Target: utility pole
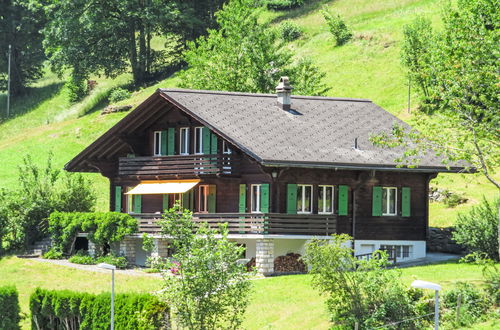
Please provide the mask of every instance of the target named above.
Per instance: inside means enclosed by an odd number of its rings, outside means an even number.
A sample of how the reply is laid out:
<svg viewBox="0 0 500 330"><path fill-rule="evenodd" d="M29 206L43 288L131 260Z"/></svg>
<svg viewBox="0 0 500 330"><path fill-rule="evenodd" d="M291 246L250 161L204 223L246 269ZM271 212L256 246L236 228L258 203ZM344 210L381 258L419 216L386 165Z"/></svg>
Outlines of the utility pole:
<svg viewBox="0 0 500 330"><path fill-rule="evenodd" d="M10 89L11 81L11 46L9 43L8 52L8 79L7 98L7 111L6 113L8 118L10 114L10 99L11 93Z"/></svg>

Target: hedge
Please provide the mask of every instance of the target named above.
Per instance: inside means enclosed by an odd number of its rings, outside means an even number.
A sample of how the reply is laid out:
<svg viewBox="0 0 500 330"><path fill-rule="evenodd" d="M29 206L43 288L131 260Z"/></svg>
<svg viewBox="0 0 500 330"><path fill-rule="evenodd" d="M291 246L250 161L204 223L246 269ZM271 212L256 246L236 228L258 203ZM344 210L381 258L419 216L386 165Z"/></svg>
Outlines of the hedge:
<svg viewBox="0 0 500 330"><path fill-rule="evenodd" d="M96 295L65 290L48 290L37 288L30 298L30 307L32 318L32 329L44 330L75 329L110 329L110 293ZM156 297L148 294L131 293L133 294L115 294L115 329L136 329L140 330L168 328L169 324L168 318L169 312L167 305Z"/></svg>
<svg viewBox="0 0 500 330"><path fill-rule="evenodd" d="M0 329L20 329L19 323L21 319L20 316L20 310L18 298L18 292L14 286L5 286L0 288Z"/></svg>

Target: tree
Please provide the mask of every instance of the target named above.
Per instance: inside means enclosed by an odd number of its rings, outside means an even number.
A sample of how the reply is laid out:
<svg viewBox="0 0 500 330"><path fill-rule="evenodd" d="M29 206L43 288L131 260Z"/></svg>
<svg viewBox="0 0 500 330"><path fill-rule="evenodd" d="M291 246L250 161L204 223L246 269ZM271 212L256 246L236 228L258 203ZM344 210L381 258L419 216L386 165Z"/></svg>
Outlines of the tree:
<svg viewBox="0 0 500 330"><path fill-rule="evenodd" d="M374 252L370 260L358 260L354 255L354 249L347 247L351 238L345 234L340 235L332 235L332 240L324 240L314 239L307 244L304 259L310 267L314 286L320 289L327 297L326 304L335 328L346 329L354 329L356 322L362 328L376 328L397 320L410 318L410 322L401 326L407 328L417 328L420 321L416 319L412 322L411 318L416 316L414 300L420 298L416 295L410 293L401 282L401 273L396 270L388 270L384 269L387 264L387 253L379 251Z"/></svg>
<svg viewBox="0 0 500 330"><path fill-rule="evenodd" d="M209 29L207 36L203 36L188 44L184 57L188 65L188 69L183 72L181 77L182 87L200 89L262 93L274 92L277 82L281 76L289 76L293 84L297 83L294 91L299 94L304 94L301 88L306 87L306 91L311 95L323 95L327 89L321 82L322 75L319 71L311 62L293 63L293 53L288 49L284 48L285 44L279 37L275 29L271 29L267 24L258 23L259 12L255 7L255 0L231 0L219 11L215 14L219 29ZM301 81L305 64L315 74L314 78Z"/></svg>
<svg viewBox="0 0 500 330"><path fill-rule="evenodd" d="M131 68L135 84L139 85L150 79L172 62L170 57L177 53L178 40L174 37L166 39L166 44L175 46L162 50L153 49L152 40L154 36L163 35L173 35L181 32L187 21L181 1L169 0L147 0L143 1L129 0L122 1L114 0L51 0L46 12L50 20L48 25L44 30L45 39L44 45L53 69L58 73L69 67L72 71L72 75L80 80L87 78L91 74L103 74L109 77L113 77Z"/></svg>
<svg viewBox="0 0 500 330"><path fill-rule="evenodd" d="M246 271L246 266L237 262L244 250L234 242L230 242L227 237L228 231L226 226L222 226L217 230L209 229L206 224L197 227L192 220L192 213L187 210L182 210L178 204L164 214L160 223L162 235L168 239L174 252L171 259L159 263L155 267L165 270L170 269L174 271L164 276L165 283L164 292L167 300L172 308L180 326L191 329L213 329L222 328L235 329L240 327L243 319L243 315L248 304L250 288L249 275Z"/></svg>
<svg viewBox="0 0 500 330"><path fill-rule="evenodd" d="M8 56L8 45L12 45L11 60L11 91L12 95L18 95L24 92L26 87L31 83L42 76L43 63L46 58L42 46L43 36L41 32L46 23L46 19L41 5L32 4L28 1L14 0L0 0L0 7L1 8L0 19L0 90L7 90Z"/></svg>

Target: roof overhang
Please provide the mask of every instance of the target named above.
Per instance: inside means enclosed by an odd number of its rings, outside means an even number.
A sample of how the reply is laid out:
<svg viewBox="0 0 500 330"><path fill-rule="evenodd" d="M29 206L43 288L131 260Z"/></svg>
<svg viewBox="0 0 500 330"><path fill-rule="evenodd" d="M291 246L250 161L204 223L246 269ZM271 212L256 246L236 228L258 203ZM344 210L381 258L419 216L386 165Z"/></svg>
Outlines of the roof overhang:
<svg viewBox="0 0 500 330"><path fill-rule="evenodd" d="M201 181L198 179L194 179L192 180L179 180L157 181L143 181L131 190L125 193L127 195L139 195L162 194L171 194L184 193L188 191L198 184Z"/></svg>

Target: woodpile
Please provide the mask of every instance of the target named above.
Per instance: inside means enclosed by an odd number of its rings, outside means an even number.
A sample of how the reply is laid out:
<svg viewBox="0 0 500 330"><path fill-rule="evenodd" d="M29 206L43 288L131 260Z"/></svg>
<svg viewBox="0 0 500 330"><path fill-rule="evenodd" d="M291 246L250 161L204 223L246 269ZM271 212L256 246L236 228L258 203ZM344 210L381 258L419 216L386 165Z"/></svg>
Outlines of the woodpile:
<svg viewBox="0 0 500 330"><path fill-rule="evenodd" d="M251 258L249 262L246 265L247 271L249 272L254 270L256 266L256 260L254 256L253 258Z"/></svg>
<svg viewBox="0 0 500 330"><path fill-rule="evenodd" d="M274 261L274 272L296 272L305 273L307 269L305 263L300 259L301 255L293 253L289 253L285 256L278 256Z"/></svg>

